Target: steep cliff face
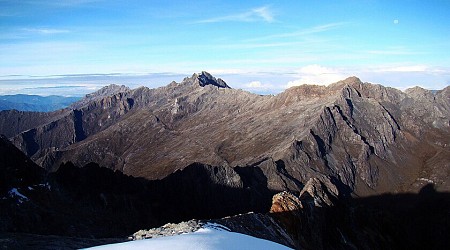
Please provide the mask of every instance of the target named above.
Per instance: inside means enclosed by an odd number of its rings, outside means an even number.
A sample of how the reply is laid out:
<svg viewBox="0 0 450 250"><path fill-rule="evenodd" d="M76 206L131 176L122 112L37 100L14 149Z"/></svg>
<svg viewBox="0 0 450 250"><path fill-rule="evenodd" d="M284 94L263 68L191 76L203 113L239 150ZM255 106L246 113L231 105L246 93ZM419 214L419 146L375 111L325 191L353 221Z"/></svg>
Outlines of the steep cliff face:
<svg viewBox="0 0 450 250"><path fill-rule="evenodd" d="M27 130L32 129L59 119L67 115L68 110L61 110L47 113L41 112L29 112L13 110L5 110L0 112L0 128L1 133L8 138L15 136Z"/></svg>
<svg viewBox="0 0 450 250"><path fill-rule="evenodd" d="M61 149L83 140L92 135L115 123L119 118L125 114L132 108L133 104L132 100L123 97L122 93L116 95L99 97L97 94L93 101L87 102L81 109L65 110L58 111L51 113L37 113L33 112L29 113L24 112L6 111L2 114L6 120L11 122L2 124L2 131L7 135L11 135L16 134L10 129L14 128L18 131L23 131L12 137L12 142L20 149L40 165L51 165L49 159L55 158L55 154ZM84 101L79 102L84 104Z"/></svg>
<svg viewBox="0 0 450 250"><path fill-rule="evenodd" d="M433 182L439 190L450 190L448 182L450 127L448 118L450 113L448 88L434 94L420 89L403 92L394 89L362 82L355 76L326 87L306 85L292 88L276 96L259 96L240 90L231 89L221 80L203 72L186 78L180 83L173 83L157 89L142 88L112 92L107 96L97 97L72 110L65 111L64 115L13 136L14 143L44 168L55 171L62 162L71 161L80 167L91 162L135 176L150 179L162 178L193 163L198 162L214 166L228 166L244 173L253 173L244 181L243 186L264 187L270 190L288 190L299 193L310 178L317 178L325 183L330 183L337 187L341 196L352 194L363 195L387 192L417 191L428 182Z"/></svg>
<svg viewBox="0 0 450 250"><path fill-rule="evenodd" d="M4 136L0 136L0 197L9 196L8 193L13 189L22 188L41 183L44 179L45 171L33 162L22 152L18 149Z"/></svg>
<svg viewBox="0 0 450 250"><path fill-rule="evenodd" d="M298 196L285 191L274 195L270 213L271 217L285 230L292 240L296 249L397 249L426 248L439 249L448 245L449 238L444 236L449 230L448 226L450 202L449 193L439 193L434 190L432 185L427 185L417 194L380 195L363 198L339 199L336 190L327 189L330 185L312 177Z"/></svg>

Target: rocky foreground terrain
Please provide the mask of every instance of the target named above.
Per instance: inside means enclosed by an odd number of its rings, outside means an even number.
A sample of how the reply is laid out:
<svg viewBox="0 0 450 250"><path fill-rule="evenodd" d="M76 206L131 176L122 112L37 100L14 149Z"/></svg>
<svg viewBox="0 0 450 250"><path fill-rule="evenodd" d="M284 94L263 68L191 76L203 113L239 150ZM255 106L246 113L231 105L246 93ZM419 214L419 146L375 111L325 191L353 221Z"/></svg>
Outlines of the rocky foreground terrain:
<svg viewBox="0 0 450 250"><path fill-rule="evenodd" d="M81 247L73 242L95 242L82 239L125 239L135 231L193 219L212 220L235 231L267 239L298 249L345 249L440 248L445 246L450 224L450 145L450 86L435 93L417 87L403 91L363 82L354 76L328 86L305 85L291 88L275 96L262 96L231 88L222 80L204 72L157 89L140 88L131 90L123 86L112 85L90 95L66 109L48 113L8 111L0 112L0 169L0 232L0 243L7 247L17 246L17 238L33 235L57 235L74 237L70 248Z"/></svg>

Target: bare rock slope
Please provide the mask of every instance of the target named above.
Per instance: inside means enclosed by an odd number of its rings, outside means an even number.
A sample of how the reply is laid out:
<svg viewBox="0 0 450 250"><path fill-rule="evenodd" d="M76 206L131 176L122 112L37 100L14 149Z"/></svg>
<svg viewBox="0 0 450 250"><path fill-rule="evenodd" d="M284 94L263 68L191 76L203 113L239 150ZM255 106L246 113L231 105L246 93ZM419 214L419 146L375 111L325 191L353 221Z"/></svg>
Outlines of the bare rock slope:
<svg viewBox="0 0 450 250"><path fill-rule="evenodd" d="M262 96L231 88L222 80L203 72L186 78L180 83L173 82L165 87L150 89L143 87L134 90L124 89L104 93L53 115L25 113L15 114L2 112L0 131L12 139L13 143L45 169L55 171L64 162L70 161L80 166L93 162L129 175L151 179L160 179L195 162L199 162L210 165L231 167L249 176L242 185L255 187L262 186L275 191L288 190L299 193L310 178L316 178L332 189L337 189L341 195L366 195L387 192L417 191L427 183L433 183L438 190L450 190L448 179L450 172L450 114L449 87L434 94L419 88L402 92L398 90L368 83L363 83L355 76L328 86L305 85L291 88L276 96ZM30 117L43 117L40 123ZM19 129L8 129L13 124Z"/></svg>

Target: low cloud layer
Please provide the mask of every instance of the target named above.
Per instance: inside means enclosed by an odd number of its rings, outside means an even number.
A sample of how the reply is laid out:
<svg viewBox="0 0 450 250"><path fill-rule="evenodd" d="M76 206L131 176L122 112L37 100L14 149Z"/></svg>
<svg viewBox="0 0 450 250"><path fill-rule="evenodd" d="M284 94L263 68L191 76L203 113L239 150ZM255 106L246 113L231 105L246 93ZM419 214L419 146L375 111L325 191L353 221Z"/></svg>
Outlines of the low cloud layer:
<svg viewBox="0 0 450 250"><path fill-rule="evenodd" d="M347 76L336 69L325 67L315 64L314 65L310 65L300 68L297 73L299 78L293 81L289 81L286 86L287 88L291 87L305 84L326 85L336 82L345 78Z"/></svg>

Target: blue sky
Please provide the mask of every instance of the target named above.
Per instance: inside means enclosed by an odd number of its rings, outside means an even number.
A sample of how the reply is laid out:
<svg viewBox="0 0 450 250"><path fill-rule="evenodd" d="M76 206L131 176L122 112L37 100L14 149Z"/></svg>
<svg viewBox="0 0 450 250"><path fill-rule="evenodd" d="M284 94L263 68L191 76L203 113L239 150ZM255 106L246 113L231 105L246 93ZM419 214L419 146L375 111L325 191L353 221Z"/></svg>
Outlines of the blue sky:
<svg viewBox="0 0 450 250"><path fill-rule="evenodd" d="M37 93L47 87L53 91L60 90L62 86L80 86L76 91L87 92L109 83L122 83L132 86L145 85L152 87L164 85L173 80L179 81L185 76L204 70L224 79L233 87L260 93L277 93L288 87L305 83L328 84L355 74L364 81L378 83L403 89L417 85L432 89L440 89L450 84L450 0L417 1L413 0L393 1L362 0L334 1L321 0L275 1L120 1L84 0L49 1L41 0L0 0L0 93L30 92Z"/></svg>

